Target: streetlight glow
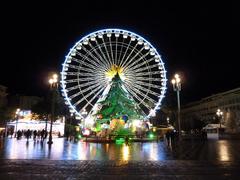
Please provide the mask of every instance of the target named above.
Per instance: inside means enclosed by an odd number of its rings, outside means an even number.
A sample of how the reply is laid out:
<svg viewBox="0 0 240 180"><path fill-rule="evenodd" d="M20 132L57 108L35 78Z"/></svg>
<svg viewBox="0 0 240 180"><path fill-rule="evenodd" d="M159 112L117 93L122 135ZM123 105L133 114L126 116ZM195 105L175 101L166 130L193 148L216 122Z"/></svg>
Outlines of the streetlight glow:
<svg viewBox="0 0 240 180"><path fill-rule="evenodd" d="M53 79L53 83L56 83L58 80L57 79Z"/></svg>
<svg viewBox="0 0 240 180"><path fill-rule="evenodd" d="M219 118L219 119L220 129L221 127L223 115L223 112L219 109L218 108L216 114Z"/></svg>
<svg viewBox="0 0 240 180"><path fill-rule="evenodd" d="M177 79L180 77L178 76L180 75L176 74L173 76Z"/></svg>
<svg viewBox="0 0 240 180"><path fill-rule="evenodd" d="M176 82L179 83L180 82L180 78L176 78Z"/></svg>
<svg viewBox="0 0 240 180"><path fill-rule="evenodd" d="M171 82L172 82L173 86L173 90L177 92L177 96L178 110L178 117L177 115L178 119L178 126L179 134L179 138L181 138L181 131L180 116L180 97L181 85L180 81L181 83L181 79L179 75L180 74L175 74L174 77Z"/></svg>
<svg viewBox="0 0 240 180"><path fill-rule="evenodd" d="M53 79L49 79L49 84L53 84Z"/></svg>
<svg viewBox="0 0 240 180"><path fill-rule="evenodd" d="M56 80L58 79L58 75L57 74L53 74L53 79L57 79Z"/></svg>

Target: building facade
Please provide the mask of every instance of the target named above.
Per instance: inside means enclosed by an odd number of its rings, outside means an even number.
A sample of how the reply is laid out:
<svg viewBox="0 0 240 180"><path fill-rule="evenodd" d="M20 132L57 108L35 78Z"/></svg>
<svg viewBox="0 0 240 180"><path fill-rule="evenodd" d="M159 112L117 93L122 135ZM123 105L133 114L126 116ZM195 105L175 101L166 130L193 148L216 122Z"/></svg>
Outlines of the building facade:
<svg viewBox="0 0 240 180"><path fill-rule="evenodd" d="M181 120L185 123L196 120L200 120L205 122L205 124L215 122L225 125L227 127L226 131L233 132L240 132L240 88L236 88L225 92L220 93L204 98L199 101L194 102L186 105L182 107L181 112ZM222 113L222 115L217 114L218 108Z"/></svg>

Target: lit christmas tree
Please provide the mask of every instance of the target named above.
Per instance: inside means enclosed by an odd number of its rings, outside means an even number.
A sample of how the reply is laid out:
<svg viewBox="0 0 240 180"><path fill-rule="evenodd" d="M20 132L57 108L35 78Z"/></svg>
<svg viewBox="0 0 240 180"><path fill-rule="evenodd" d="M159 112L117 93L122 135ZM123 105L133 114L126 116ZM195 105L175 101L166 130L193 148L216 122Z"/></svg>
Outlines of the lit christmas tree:
<svg viewBox="0 0 240 180"><path fill-rule="evenodd" d="M108 94L106 98L102 101L98 102L99 106L101 106L101 108L97 113L97 123L100 124L106 123L111 125L114 126L119 126L123 125L129 120L143 120L144 115L143 111L139 108L137 104L129 94L123 87L123 83L118 73L116 73L116 74L112 79L112 84Z"/></svg>

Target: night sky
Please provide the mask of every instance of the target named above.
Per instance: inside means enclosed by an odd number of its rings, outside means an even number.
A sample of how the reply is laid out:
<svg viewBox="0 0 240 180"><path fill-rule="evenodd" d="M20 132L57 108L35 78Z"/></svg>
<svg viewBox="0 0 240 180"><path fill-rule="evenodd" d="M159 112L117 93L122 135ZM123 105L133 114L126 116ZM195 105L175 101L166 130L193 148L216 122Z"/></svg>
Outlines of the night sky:
<svg viewBox="0 0 240 180"><path fill-rule="evenodd" d="M158 51L161 55L165 64L167 71L167 77L170 81L175 72L179 72L184 77L181 94L184 103L199 99L220 92L240 87L239 68L239 34L237 11L231 4L219 4L200 1L197 3L192 3L181 1L177 3L170 1L156 4L157 1L149 1L139 2L137 4L120 1L105 2L100 0L98 4L89 1L76 4L69 1L65 4L39 4L35 2L32 4L20 4L12 3L1 7L6 10L1 12L1 56L0 84L7 86L10 94L36 95L41 96L45 94L48 89L47 77L50 72L55 71L59 71L66 55L71 47L83 36L93 31L105 28L121 28L132 31L146 38ZM169 80L168 87L168 91L171 92L172 88Z"/></svg>

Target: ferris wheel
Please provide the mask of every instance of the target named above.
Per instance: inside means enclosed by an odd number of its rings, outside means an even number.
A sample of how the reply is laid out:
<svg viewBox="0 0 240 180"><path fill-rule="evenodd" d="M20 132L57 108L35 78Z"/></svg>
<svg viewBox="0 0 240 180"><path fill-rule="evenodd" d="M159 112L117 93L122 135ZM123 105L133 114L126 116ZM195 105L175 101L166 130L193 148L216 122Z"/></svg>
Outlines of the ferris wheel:
<svg viewBox="0 0 240 180"><path fill-rule="evenodd" d="M145 39L139 35L129 31L121 29L104 29L89 34L80 39L69 51L63 64L61 75L61 81L62 93L65 98L65 102L69 107L71 112L83 117L82 112L86 114L92 110L100 98L108 93L111 83L112 78L118 73L122 81L122 86L125 89L147 116L154 116L155 112L160 106L166 90L166 72L163 61L155 48Z"/></svg>

